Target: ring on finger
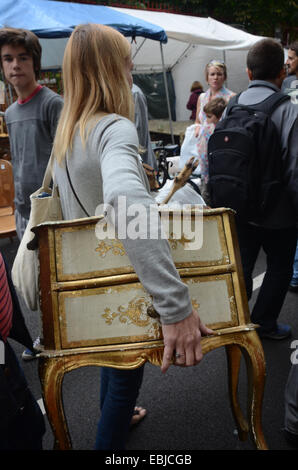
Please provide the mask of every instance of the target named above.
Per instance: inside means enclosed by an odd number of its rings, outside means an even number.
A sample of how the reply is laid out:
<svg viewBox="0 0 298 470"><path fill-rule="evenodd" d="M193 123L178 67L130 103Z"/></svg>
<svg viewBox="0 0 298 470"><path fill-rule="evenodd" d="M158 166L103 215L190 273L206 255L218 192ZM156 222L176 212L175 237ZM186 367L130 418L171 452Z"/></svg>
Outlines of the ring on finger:
<svg viewBox="0 0 298 470"><path fill-rule="evenodd" d="M184 355L185 354L181 353L176 352L175 354L175 358L177 359L181 357L184 357Z"/></svg>

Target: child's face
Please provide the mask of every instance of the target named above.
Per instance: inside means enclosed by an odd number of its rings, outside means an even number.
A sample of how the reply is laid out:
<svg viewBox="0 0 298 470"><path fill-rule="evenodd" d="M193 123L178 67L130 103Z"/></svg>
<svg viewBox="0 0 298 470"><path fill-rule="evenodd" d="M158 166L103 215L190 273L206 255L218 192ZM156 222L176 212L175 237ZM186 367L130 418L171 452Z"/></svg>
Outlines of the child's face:
<svg viewBox="0 0 298 470"><path fill-rule="evenodd" d="M206 120L208 124L212 124L211 123L215 124L220 120L213 114L209 113L207 114L206 115Z"/></svg>
<svg viewBox="0 0 298 470"><path fill-rule="evenodd" d="M14 88L22 90L26 88L31 87L36 81L34 69L33 60L31 56L27 52L23 46L3 45L1 49L1 59L4 75L6 79Z"/></svg>

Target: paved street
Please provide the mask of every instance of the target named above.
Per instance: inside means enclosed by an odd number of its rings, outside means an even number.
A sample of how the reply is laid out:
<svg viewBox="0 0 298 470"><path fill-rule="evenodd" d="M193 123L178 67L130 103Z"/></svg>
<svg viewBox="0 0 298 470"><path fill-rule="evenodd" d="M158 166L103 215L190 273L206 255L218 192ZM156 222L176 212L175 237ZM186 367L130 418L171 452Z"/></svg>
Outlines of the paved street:
<svg viewBox="0 0 298 470"><path fill-rule="evenodd" d="M162 375L159 368L149 364L145 365L145 376L138 402L148 410L148 414L141 424L131 431L127 447L130 450L249 450L254 448L250 439L242 444L238 439L229 405L225 350L222 348L207 354L199 366L185 369L171 367L166 375ZM283 425L284 403L283 399L286 380L290 366L291 342L298 338L298 294L288 293L280 320L291 324L293 331L292 339L281 341L264 340L263 344L267 365L267 375L263 411L263 430L270 450L286 450L290 448L285 442L280 431ZM99 380L99 369L95 367L86 367L70 373L65 376L63 387L64 404L74 448L87 450L93 448L99 411L98 401L100 385ZM42 406L40 387L37 370L37 360L22 363L27 379L36 398ZM0 249L11 265L17 248L17 241L0 240ZM27 323L34 339L39 331L39 320L35 314L24 310ZM254 295L256 295L264 270L264 256L260 255L255 272ZM244 363L240 376L239 391L244 411L246 404L246 377ZM44 449L53 449L53 436L47 421L47 430L44 440ZM23 349L19 344L12 342L19 357Z"/></svg>

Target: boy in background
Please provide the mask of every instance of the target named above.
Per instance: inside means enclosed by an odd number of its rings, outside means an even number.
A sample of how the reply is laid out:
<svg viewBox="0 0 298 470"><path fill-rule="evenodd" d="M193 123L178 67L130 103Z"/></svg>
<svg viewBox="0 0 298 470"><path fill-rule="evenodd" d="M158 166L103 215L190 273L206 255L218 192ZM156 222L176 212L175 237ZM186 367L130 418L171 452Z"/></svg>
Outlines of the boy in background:
<svg viewBox="0 0 298 470"><path fill-rule="evenodd" d="M30 31L12 28L0 28L0 60L2 71L7 82L14 87L18 99L8 107L5 113L5 119L10 139L11 155L14 175L15 197L15 208L16 228L19 239L22 238L29 219L30 211L30 195L40 187L50 155L57 124L63 103L62 98L51 90L38 84L38 79L41 67L41 47L37 36Z"/></svg>
<svg viewBox="0 0 298 470"><path fill-rule="evenodd" d="M41 67L41 46L36 35L29 30L10 28L0 28L0 63L5 80L14 88L17 96L17 101L10 105L4 114L9 136L14 177L16 230L19 240L22 238L29 220L31 206L30 201L30 195L40 187L50 155L58 121L63 104L62 98L56 93L38 83L38 79ZM25 350L22 357L25 361L35 358L35 351ZM38 351L40 342L38 337L34 344Z"/></svg>
<svg viewBox="0 0 298 470"><path fill-rule="evenodd" d="M199 124L198 143L197 143L199 158L198 156L201 179L200 190L203 198L208 205L209 198L207 189L207 185L209 177L208 156L207 149L208 151L208 142L211 135L214 131L216 124L220 119L227 105L226 101L222 98L215 98L206 104L203 109L206 114L207 118L204 124Z"/></svg>

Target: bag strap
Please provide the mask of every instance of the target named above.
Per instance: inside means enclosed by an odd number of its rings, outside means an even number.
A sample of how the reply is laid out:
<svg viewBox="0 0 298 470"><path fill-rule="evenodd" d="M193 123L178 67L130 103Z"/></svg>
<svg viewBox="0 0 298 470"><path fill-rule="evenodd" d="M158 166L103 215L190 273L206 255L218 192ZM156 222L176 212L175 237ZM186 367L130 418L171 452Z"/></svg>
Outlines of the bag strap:
<svg viewBox="0 0 298 470"><path fill-rule="evenodd" d="M71 189L79 205L87 217L91 217L90 216L84 207L79 198L73 186L70 176L67 163L67 153L66 155L65 162L67 175ZM107 124L102 131L99 140L101 140L104 133L109 127L119 120L119 118L117 117Z"/></svg>
<svg viewBox="0 0 298 470"><path fill-rule="evenodd" d="M67 156L66 154L65 162L67 175L69 182L70 186L75 197L78 203L83 211L86 215L87 217L91 217L90 216L84 207L76 193L72 184L72 183L69 172L67 162Z"/></svg>
<svg viewBox="0 0 298 470"><path fill-rule="evenodd" d="M43 180L42 184L42 188L47 189L51 188L50 187L51 181L53 180L52 171L52 167L54 160L54 158L53 151L52 151L47 165Z"/></svg>
<svg viewBox="0 0 298 470"><path fill-rule="evenodd" d="M189 183L196 192L198 194L201 196L201 192L197 184L195 183L189 178L187 181L187 183Z"/></svg>

